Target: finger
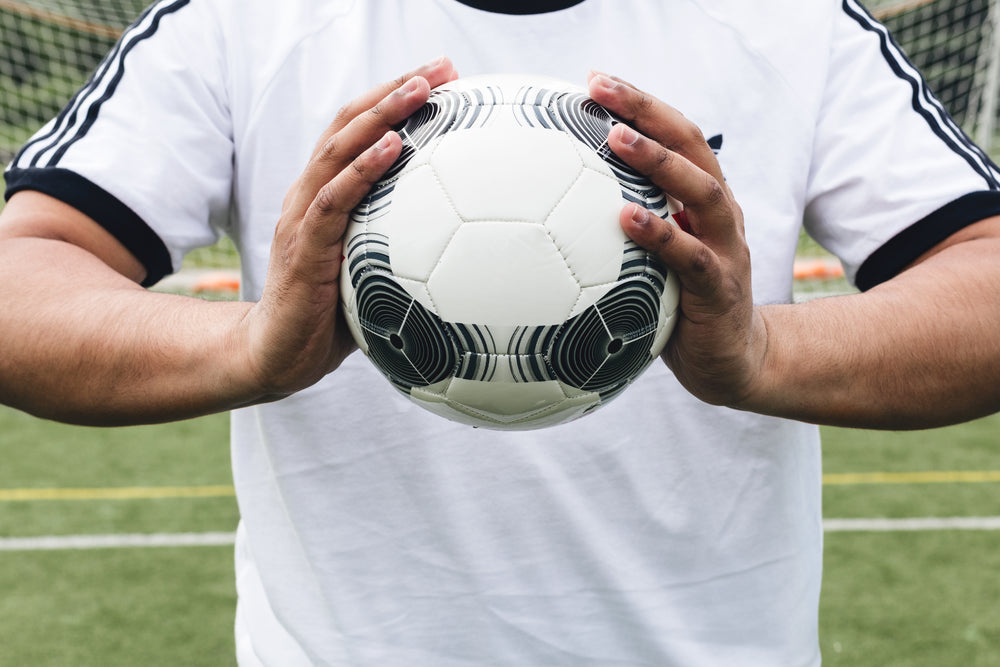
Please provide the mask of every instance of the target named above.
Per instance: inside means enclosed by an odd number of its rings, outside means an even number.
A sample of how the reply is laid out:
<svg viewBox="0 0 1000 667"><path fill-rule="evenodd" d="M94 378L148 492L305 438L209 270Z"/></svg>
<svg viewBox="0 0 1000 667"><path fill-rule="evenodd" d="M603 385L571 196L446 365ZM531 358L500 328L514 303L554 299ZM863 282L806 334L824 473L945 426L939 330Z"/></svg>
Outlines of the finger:
<svg viewBox="0 0 1000 667"><path fill-rule="evenodd" d="M720 182L724 184L724 178L715 153L707 143L700 128L676 109L620 79L604 74L594 73L589 80L589 91L591 98L647 136L654 139L672 151L679 154L709 173Z"/></svg>
<svg viewBox="0 0 1000 667"><path fill-rule="evenodd" d="M309 251L319 253L327 259L329 248L339 242L344 233L352 211L391 166L401 152L402 142L399 134L390 130L383 135L381 139L362 153L320 189L306 212L299 232Z"/></svg>
<svg viewBox="0 0 1000 667"><path fill-rule="evenodd" d="M449 59L440 58L394 80L376 87L343 107L320 138L306 167L293 189L289 193L285 203L292 205L292 214L301 214L316 196L318 190L360 153L391 128L397 126L426 102L431 88L454 79L458 75Z"/></svg>
<svg viewBox="0 0 1000 667"><path fill-rule="evenodd" d="M314 153L319 152L332 135L338 132L359 115L369 110L395 91L403 87L414 77L420 77L426 80L430 89L457 78L457 73L450 59L442 57L423 65L410 72L376 86L362 95L348 103L338 111L334 120L328 127L318 141Z"/></svg>
<svg viewBox="0 0 1000 667"><path fill-rule="evenodd" d="M368 110L354 118L338 132L329 137L315 152L300 177L293 201L293 212L303 211L315 198L321 188L345 168L361 153L369 147L394 126L399 124L426 102L430 91L429 83L421 77L413 77L401 87L394 90Z"/></svg>
<svg viewBox="0 0 1000 667"><path fill-rule="evenodd" d="M710 298L718 289L721 279L723 267L719 257L711 248L693 235L686 233L673 223L651 213L643 207L633 203L623 208L619 221L626 234L639 245L653 253L667 266L674 270L684 290L700 297Z"/></svg>
<svg viewBox="0 0 1000 667"><path fill-rule="evenodd" d="M693 234L714 243L722 243L737 239L732 232L740 230L740 216L727 188L709 173L703 170L683 156L640 134L623 123L619 123L609 133L608 144L612 151L666 192L683 204L687 220Z"/></svg>

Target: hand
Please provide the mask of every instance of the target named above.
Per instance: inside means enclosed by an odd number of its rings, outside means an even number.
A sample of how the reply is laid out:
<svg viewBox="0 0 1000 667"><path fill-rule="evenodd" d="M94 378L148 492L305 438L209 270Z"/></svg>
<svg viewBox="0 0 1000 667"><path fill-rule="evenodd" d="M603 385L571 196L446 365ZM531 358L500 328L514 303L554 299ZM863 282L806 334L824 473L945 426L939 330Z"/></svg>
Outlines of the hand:
<svg viewBox="0 0 1000 667"><path fill-rule="evenodd" d="M246 336L247 363L265 394L279 397L309 386L337 367L354 348L354 342L342 321L339 303L339 280L342 258L342 241L350 213L401 153L401 138L392 130L427 101L430 89L457 77L450 60L443 58L388 83L382 84L343 107L322 135L303 173L291 186L285 198L272 245L268 274L261 299L244 317L241 334Z"/></svg>
<svg viewBox="0 0 1000 667"><path fill-rule="evenodd" d="M624 120L609 132L608 145L616 154L684 205L685 215L690 226L690 233L634 204L624 207L619 220L628 237L654 253L677 274L681 287L679 315L674 332L662 356L681 383L696 396L708 403L739 406L751 391L761 369L766 348L766 326L752 302L750 256L745 237L742 212L724 178L718 162L699 129L675 109L619 79L595 73L590 76L589 89L591 97Z"/></svg>

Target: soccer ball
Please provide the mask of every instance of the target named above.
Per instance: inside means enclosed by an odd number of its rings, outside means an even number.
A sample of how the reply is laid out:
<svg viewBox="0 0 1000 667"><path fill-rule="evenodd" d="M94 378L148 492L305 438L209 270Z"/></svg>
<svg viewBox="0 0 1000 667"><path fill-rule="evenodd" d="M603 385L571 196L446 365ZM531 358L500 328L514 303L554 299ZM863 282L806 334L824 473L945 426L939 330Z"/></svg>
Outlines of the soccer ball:
<svg viewBox="0 0 1000 667"><path fill-rule="evenodd" d="M617 222L625 202L637 202L666 220L679 213L680 205L614 156L605 141L615 119L577 86L540 77L486 76L460 79L435 89L427 103L400 128L404 148L396 163L353 212L346 235L342 288L345 317L359 346L396 388L425 409L459 422L496 429L528 429L554 425L580 417L620 395L661 352L673 328L678 300L677 278L651 255L628 239Z"/></svg>

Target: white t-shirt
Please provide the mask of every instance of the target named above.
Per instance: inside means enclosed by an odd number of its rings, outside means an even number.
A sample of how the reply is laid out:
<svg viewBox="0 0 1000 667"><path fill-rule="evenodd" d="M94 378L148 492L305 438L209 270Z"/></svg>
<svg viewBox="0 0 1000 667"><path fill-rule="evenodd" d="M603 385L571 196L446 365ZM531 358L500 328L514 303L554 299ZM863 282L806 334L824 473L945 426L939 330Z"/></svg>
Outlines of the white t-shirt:
<svg viewBox="0 0 1000 667"><path fill-rule="evenodd" d="M818 665L817 612L821 575L820 451L815 427L709 406L688 395L659 362L614 403L577 422L520 434L471 429L424 412L403 398L357 353L324 381L281 402L235 411L232 432L233 469L242 519L237 541L237 652L242 665L611 666ZM144 261L153 280L177 267L185 252L229 233L241 249L244 297L256 299L264 282L271 239L284 193L339 107L366 90L445 53L463 75L521 71L583 83L589 68L618 74L680 109L709 136L745 215L755 298L760 303L790 301L794 251L803 222L864 288L882 281L953 230L1000 210L996 168L955 128L879 26L852 0L591 0L520 5L571 5L544 13L507 14L445 0L165 0L154 5L125 36L85 89L24 148L7 171L8 193L34 188L62 198L100 221Z"/></svg>

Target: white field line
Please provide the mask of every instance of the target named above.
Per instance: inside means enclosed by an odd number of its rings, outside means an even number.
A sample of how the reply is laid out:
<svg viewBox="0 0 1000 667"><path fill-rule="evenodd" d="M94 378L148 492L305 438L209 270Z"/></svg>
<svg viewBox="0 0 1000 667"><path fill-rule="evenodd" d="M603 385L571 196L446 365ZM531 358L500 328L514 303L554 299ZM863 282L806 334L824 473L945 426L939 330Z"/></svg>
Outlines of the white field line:
<svg viewBox="0 0 1000 667"><path fill-rule="evenodd" d="M953 530L1000 530L1000 516L990 517L945 517L899 518L893 519L877 518L825 519L823 523L825 532L851 532L855 531L876 532Z"/></svg>
<svg viewBox="0 0 1000 667"><path fill-rule="evenodd" d="M0 551L86 550L90 549L211 546L228 546L234 544L235 532L203 532L195 533L77 535L0 538ZM1000 516L979 517L871 518L860 518L824 519L824 532L888 532L954 530L1000 530Z"/></svg>
<svg viewBox="0 0 1000 667"><path fill-rule="evenodd" d="M44 536L32 537L16 537L0 538L0 551L24 551L123 548L169 547L215 546L234 545L235 533L227 532L203 532L199 533L124 534Z"/></svg>

